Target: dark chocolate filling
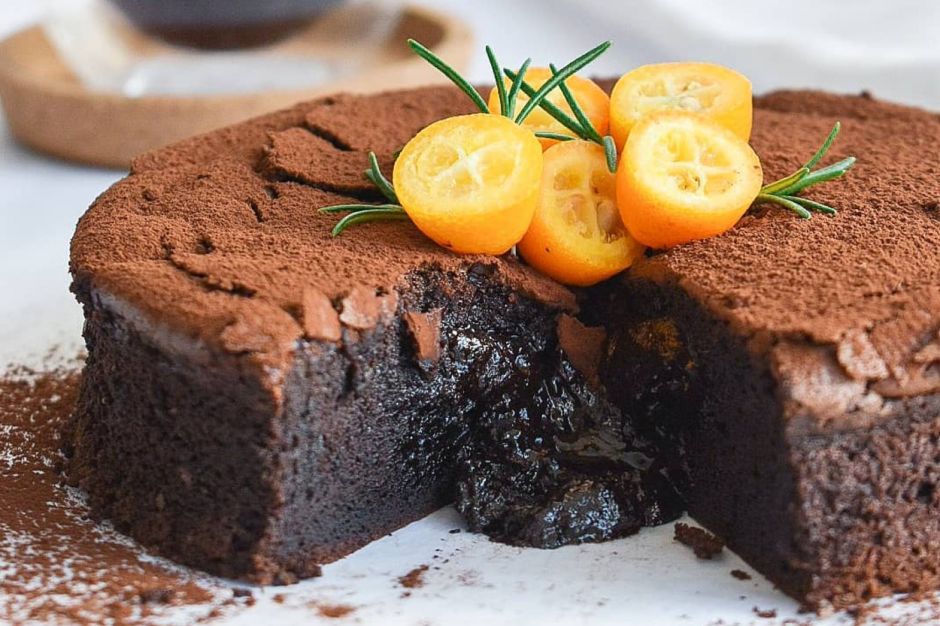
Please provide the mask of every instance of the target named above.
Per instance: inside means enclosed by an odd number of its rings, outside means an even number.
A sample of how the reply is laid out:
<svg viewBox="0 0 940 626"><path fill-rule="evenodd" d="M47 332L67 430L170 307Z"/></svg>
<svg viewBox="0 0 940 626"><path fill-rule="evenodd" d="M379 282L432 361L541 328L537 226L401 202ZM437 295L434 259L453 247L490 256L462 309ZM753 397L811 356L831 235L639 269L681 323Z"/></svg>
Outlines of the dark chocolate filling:
<svg viewBox="0 0 940 626"><path fill-rule="evenodd" d="M456 505L472 529L509 544L549 548L575 543L601 541L635 533L642 526L657 525L678 517L685 506L669 478L669 463L674 463L675 453L653 443L660 436L649 428L644 435L575 369L557 343L553 317L542 315L538 330L519 324L500 328L498 332L484 332L474 319L470 324L445 329L446 353L451 355L461 397L475 399L463 418L458 443L456 479ZM479 272L474 281L487 280Z"/></svg>

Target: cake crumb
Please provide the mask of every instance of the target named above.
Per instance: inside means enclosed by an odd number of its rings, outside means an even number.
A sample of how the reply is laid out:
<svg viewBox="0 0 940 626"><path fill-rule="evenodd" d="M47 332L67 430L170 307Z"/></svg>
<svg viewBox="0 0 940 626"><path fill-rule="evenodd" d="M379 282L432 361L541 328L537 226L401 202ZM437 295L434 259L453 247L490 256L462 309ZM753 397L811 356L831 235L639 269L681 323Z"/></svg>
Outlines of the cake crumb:
<svg viewBox="0 0 940 626"><path fill-rule="evenodd" d="M311 605L317 610L318 614L322 617L337 619L345 617L356 611L355 607L343 604L337 604L319 603L315 602Z"/></svg>
<svg viewBox="0 0 940 626"><path fill-rule="evenodd" d="M424 564L411 570L406 574L398 578L398 583L403 587L410 589L422 587L424 583L423 577L425 573L429 568L428 564Z"/></svg>
<svg viewBox="0 0 940 626"><path fill-rule="evenodd" d="M139 599L142 604L168 604L172 602L175 595L175 591L167 588L152 588L141 590L138 595Z"/></svg>
<svg viewBox="0 0 940 626"><path fill-rule="evenodd" d="M742 570L738 569L734 569L729 573L736 579L744 581L751 580L752 578L748 573Z"/></svg>
<svg viewBox="0 0 940 626"><path fill-rule="evenodd" d="M771 619L776 618L778 612L774 609L761 610L756 606L753 607L753 611L758 617L767 619Z"/></svg>
<svg viewBox="0 0 940 626"><path fill-rule="evenodd" d="M713 534L703 529L679 522L674 525L674 539L679 542L691 548L697 557L701 559L708 560L712 559L721 553L724 547L724 542L719 538Z"/></svg>

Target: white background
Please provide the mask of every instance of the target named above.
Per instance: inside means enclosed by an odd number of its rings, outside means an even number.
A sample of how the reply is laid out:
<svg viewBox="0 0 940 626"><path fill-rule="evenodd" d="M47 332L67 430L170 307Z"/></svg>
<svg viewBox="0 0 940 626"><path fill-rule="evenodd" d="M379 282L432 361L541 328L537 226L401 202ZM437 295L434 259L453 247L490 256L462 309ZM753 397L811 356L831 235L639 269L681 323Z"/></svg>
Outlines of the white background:
<svg viewBox="0 0 940 626"><path fill-rule="evenodd" d="M729 553L716 562L697 562L671 539L671 526L644 531L640 537L598 546L583 546L548 552L505 548L466 534L452 535L446 532L460 521L448 509L327 568L324 578L293 587L284 606L270 602L271 591L261 591L258 607L236 619L237 624L276 623L313 623L307 600L349 603L359 607L350 619L370 623L526 623L706 624L721 618L727 623L774 623L754 616L752 607L779 609L781 619L793 615L795 605L758 578L747 583L731 578L730 568L748 569ZM507 66L532 55L537 64L568 59L606 38L616 45L594 68L597 75L614 75L643 62L683 59L713 60L737 67L751 77L757 91L783 86L822 87L853 93L867 87L880 96L940 109L940 2L850 2L790 0L785 2L651 0L644 2L534 0L466 1L447 0L428 4L462 15L474 28L480 42L491 43ZM122 175L118 172L77 166L37 156L14 144L0 123L0 341L0 364L44 352L52 343L77 344L82 315L68 292L67 245L76 220L97 194ZM43 4L32 0L0 0L0 37L39 19ZM450 561L427 574L428 584L403 601L395 579L417 565L434 562L435 554ZM479 54L470 72L472 79L485 82L488 68Z"/></svg>

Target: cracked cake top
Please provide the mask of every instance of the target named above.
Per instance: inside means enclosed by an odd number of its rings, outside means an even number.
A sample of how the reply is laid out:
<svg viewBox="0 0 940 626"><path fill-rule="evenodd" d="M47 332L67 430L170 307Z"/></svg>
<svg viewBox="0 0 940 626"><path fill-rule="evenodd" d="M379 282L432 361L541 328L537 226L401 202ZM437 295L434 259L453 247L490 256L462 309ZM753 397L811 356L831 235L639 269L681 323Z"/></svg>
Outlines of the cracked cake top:
<svg viewBox="0 0 940 626"><path fill-rule="evenodd" d="M328 232L337 217L318 213L317 207L344 202L381 200L361 172L367 168L367 150L375 151L384 170L389 171L396 151L421 128L442 117L472 112L472 104L455 88L428 88L369 97L343 95L314 101L145 154L135 161L131 175L102 195L81 220L72 243L72 275L145 320L275 369L284 367L298 338L337 341L341 325L361 332L397 310L396 288L410 271L427 263L455 271L480 262L497 266L496 276L525 293L566 310L577 309L574 294L509 257L457 256L431 243L408 223L369 223L333 239ZM755 99L753 142L769 180L798 168L837 119L843 123L840 150L860 156L857 167L841 184L813 189L809 196L840 208L838 216L799 220L781 210L754 210L727 234L655 254L629 272L675 281L714 314L726 320L758 350L771 350L776 374L793 398L820 415L877 414L889 399L940 391L940 165L936 158L940 137L940 115L870 99L811 92L781 92Z"/></svg>

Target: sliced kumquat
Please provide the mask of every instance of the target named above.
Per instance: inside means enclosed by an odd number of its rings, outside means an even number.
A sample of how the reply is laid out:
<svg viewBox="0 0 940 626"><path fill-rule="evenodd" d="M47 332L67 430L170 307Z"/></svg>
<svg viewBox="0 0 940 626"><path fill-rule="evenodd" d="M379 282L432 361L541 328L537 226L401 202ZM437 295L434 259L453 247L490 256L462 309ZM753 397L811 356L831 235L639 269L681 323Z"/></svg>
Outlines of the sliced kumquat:
<svg viewBox="0 0 940 626"><path fill-rule="evenodd" d="M425 128L406 144L395 163L392 183L402 207L420 231L438 244L459 253L503 254L522 238L530 223L537 203L543 163L541 146L532 133L502 116L481 113L454 117L439 121Z"/></svg>
<svg viewBox="0 0 940 626"><path fill-rule="evenodd" d="M565 284L583 286L594 284L626 269L643 253L644 247L635 241L624 227L617 208L615 175L608 170L604 148L594 143L582 140L574 140L559 143L546 151L538 204L530 227L518 246L519 252L528 263L543 273Z"/></svg>
<svg viewBox="0 0 940 626"><path fill-rule="evenodd" d="M591 80L577 76L572 76L564 82L599 134L603 136L609 131L610 99L603 89ZM537 108L524 120L523 125L534 132L550 132L575 137L574 133L541 108ZM536 90L552 76L550 68L529 68L525 75L525 82ZM556 89L549 94L546 99L569 116L574 115L560 89ZM498 90L494 87L489 94L488 106L493 113L501 113L501 108ZM544 150L559 142L551 139L540 139ZM529 100L525 94L519 93L517 107L521 108ZM508 89L512 81L504 78L504 83Z"/></svg>
<svg viewBox="0 0 940 626"><path fill-rule="evenodd" d="M752 123L752 99L751 84L745 76L726 67L705 63L663 63L643 66L629 72L619 79L611 93L610 130L618 146L622 149L631 130L639 120L651 112L667 110L694 112L710 118L731 130L745 141L749 140Z"/></svg>
<svg viewBox="0 0 940 626"><path fill-rule="evenodd" d="M660 112L648 115L635 125L622 152L616 180L618 204L624 225L637 240L650 247L662 248L718 235L734 226L760 192L762 183L761 164L753 149L736 134L717 122L694 113Z"/></svg>

